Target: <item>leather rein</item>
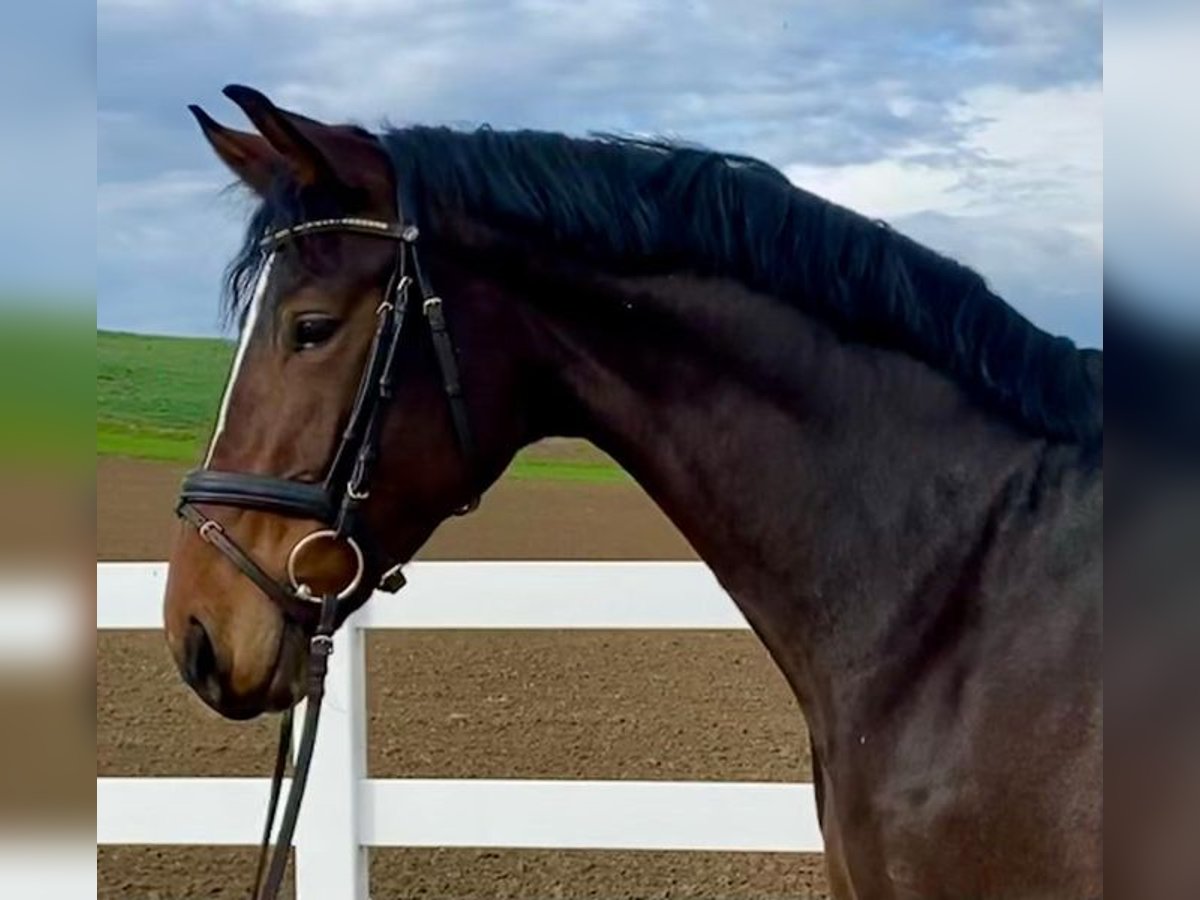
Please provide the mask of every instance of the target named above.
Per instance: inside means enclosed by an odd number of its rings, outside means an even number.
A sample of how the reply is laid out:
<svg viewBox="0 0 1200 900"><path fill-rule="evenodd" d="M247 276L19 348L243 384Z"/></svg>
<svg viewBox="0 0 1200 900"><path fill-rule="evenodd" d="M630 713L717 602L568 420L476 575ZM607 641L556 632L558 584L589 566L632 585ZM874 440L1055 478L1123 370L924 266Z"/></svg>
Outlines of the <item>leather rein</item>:
<svg viewBox="0 0 1200 900"><path fill-rule="evenodd" d="M365 572L379 570L377 547L362 530L360 507L370 497L369 482L378 453L382 424L393 390L392 379L413 285L419 290L423 318L428 326L456 437L469 476L474 470L474 448L453 341L448 333L441 300L432 290L418 258L416 225L353 217L312 220L265 236L259 247L269 255L259 278L268 279L274 253L286 242L313 234L334 232L360 234L397 242L396 260L376 314L377 326L347 424L324 480L319 484L254 474L198 469L184 477L175 511L281 609L284 615L311 632L308 651L307 705L292 780L273 853L269 849L293 730L293 711L289 708L282 719L266 819L251 896L260 900L274 900L282 884L312 758L335 629L372 588L394 593L405 584L399 563L381 574L378 585L364 584ZM215 520L200 510L200 505L259 510L283 516L315 520L326 525L297 541L288 555L285 581L274 577ZM322 541L345 543L353 555L357 571L342 589L317 594L297 576L297 561L307 549ZM470 513L479 503L477 494L457 514Z"/></svg>

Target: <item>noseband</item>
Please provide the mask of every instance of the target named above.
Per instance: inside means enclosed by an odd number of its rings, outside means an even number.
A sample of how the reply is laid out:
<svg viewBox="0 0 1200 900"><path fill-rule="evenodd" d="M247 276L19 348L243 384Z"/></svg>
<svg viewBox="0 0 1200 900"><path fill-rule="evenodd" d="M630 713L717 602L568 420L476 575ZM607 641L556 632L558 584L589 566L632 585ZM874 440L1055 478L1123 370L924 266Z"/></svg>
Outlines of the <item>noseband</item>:
<svg viewBox="0 0 1200 900"><path fill-rule="evenodd" d="M311 633L308 660L307 708L291 788L265 882L262 878L291 738L292 716L290 709L284 716L253 897L274 898L281 885L312 755L333 634L353 602L364 600L371 587L394 593L405 583L398 563L383 573L375 586L366 584L366 573L382 570L380 549L363 530L359 509L370 496L370 478L378 453L382 424L392 392L397 353L414 282L420 294L422 316L428 325L454 429L469 479L474 471L474 447L453 343L447 330L441 299L432 291L417 254L418 231L415 225L359 218L313 220L269 234L261 243L262 251L274 254L283 243L312 234L333 232L363 234L397 243L396 261L376 313L377 325L346 427L323 482L318 484L255 474L198 469L183 479L176 511L287 615ZM215 520L203 514L198 505L225 506L317 521L326 526L305 536L292 547L286 563L286 580L274 577ZM342 543L352 551L356 572L340 590L317 594L297 575L298 561L308 549L321 542ZM457 514L468 513L478 505L477 493ZM269 264L261 278L269 277Z"/></svg>

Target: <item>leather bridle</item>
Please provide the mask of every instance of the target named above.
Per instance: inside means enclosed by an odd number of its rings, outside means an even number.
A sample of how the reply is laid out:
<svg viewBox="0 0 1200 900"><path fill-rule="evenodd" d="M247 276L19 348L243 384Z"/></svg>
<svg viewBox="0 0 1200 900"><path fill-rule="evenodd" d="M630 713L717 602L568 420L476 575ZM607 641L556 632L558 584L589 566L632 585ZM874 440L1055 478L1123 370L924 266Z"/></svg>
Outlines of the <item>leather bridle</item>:
<svg viewBox="0 0 1200 900"><path fill-rule="evenodd" d="M184 477L176 512L278 606L284 614L309 631L307 707L290 790L270 866L263 877L293 727L291 709L283 716L269 804L252 897L273 900L280 889L311 761L333 634L340 623L377 586L364 583L365 572L378 570L378 547L362 529L360 507L369 497L371 472L378 455L382 424L393 388L393 375L414 282L419 292L424 320L428 325L450 413L468 480L474 473L474 447L453 343L448 333L441 300L432 290L417 255L417 226L362 218L347 217L308 221L270 234L260 244L261 251L273 255L283 244L309 235L334 232L359 234L397 242L396 260L376 313L377 325L347 424L324 480L319 484L255 474L198 469ZM275 578L215 520L202 513L199 504L258 510L284 516L314 520L327 526L305 536L292 547L286 565L287 581ZM297 561L308 548L323 541L344 543L354 556L356 572L343 588L317 594L297 576ZM382 573L377 588L393 593L405 584L399 564ZM467 513L477 506L478 494L473 492L471 501L457 513ZM270 255L260 278L269 278Z"/></svg>

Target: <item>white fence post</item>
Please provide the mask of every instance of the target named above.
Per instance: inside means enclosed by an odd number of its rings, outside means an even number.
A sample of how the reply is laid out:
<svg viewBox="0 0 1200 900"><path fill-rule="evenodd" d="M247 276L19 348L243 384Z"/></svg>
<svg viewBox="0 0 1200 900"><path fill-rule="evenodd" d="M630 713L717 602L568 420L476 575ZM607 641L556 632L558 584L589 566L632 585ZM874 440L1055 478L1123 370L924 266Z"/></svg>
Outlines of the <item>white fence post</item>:
<svg viewBox="0 0 1200 900"><path fill-rule="evenodd" d="M357 616L351 616L335 637L335 646L326 680L326 694L305 799L297 829L295 848L296 900L368 900L368 858L360 838L359 795L366 771L365 658L363 630L358 627Z"/></svg>

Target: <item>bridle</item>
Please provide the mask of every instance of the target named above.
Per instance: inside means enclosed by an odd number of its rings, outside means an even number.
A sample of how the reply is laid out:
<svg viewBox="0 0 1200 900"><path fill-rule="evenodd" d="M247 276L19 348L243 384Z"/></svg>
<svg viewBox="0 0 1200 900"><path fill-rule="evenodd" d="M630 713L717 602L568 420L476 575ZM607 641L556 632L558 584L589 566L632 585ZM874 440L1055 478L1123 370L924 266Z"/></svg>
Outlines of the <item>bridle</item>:
<svg viewBox="0 0 1200 900"><path fill-rule="evenodd" d="M396 259L376 313L377 325L347 423L324 480L320 484L256 474L199 469L184 478L175 512L257 586L287 616L311 632L308 656L307 707L291 785L270 867L263 876L291 738L292 710L286 711L282 722L266 822L254 882L254 898L274 899L281 886L313 752L333 634L344 619L373 589L364 580L367 572L380 570L378 547L363 530L359 509L370 496L370 476L378 454L382 424L393 389L393 375L414 282L420 292L422 316L428 325L444 391L468 480L475 471L474 447L453 343L447 330L441 299L432 291L417 254L418 229L415 225L352 217L313 220L276 231L261 240L260 249L268 255L260 276L263 291L275 253L286 243L305 236L333 232L359 234L397 242ZM289 517L315 520L327 526L303 537L291 548L286 565L286 581L274 577L217 522L198 509L200 504L258 510ZM306 550L323 541L344 543L355 557L355 573L341 590L315 593L297 577L297 562ZM405 584L398 564L382 573L376 588L393 593ZM478 504L477 492L458 513L471 512Z"/></svg>

